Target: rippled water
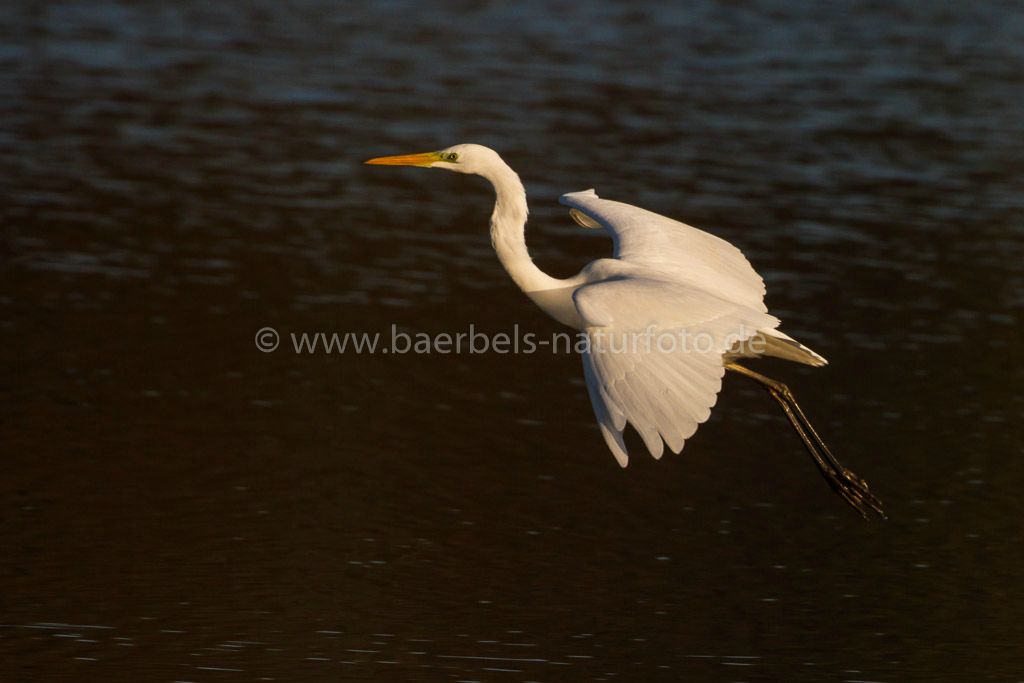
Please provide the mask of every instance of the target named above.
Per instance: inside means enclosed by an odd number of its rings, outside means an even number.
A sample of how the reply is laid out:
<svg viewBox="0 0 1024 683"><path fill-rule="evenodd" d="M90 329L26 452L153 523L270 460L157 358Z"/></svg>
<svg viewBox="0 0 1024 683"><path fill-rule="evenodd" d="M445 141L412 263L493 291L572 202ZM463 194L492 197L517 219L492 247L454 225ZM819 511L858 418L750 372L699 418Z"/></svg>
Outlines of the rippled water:
<svg viewBox="0 0 1024 683"><path fill-rule="evenodd" d="M636 680L1017 680L1024 677L1021 518L1024 265L1024 13L1018 4L698 2L678 8L636 3L202 3L6 3L0 11L0 304L3 474L0 478L0 678L7 680L466 680L489 681ZM444 173L364 168L362 158L468 141L495 146L522 175L532 199L530 245L544 269L566 276L609 245L570 222L554 198L587 187L711 229L742 247L769 283L768 304L793 334L832 360L822 371L766 362L760 367L787 380L838 452L889 505L889 522L864 524L825 489L772 405L757 389L730 378L712 418L679 456L617 468L594 427L577 359L564 354L394 355L259 353L255 331L414 331L559 331L509 283L491 252L485 227L492 197L484 182Z"/></svg>

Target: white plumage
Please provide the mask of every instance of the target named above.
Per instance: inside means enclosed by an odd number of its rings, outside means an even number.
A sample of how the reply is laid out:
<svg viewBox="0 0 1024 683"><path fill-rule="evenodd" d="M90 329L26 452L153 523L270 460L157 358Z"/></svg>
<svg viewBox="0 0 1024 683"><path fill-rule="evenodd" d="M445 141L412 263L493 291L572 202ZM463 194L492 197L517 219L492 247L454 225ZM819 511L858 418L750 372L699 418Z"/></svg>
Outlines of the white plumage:
<svg viewBox="0 0 1024 683"><path fill-rule="evenodd" d="M614 242L614 257L664 275L671 280L688 284L704 290L717 293L720 297L762 312L767 310L763 302L766 289L762 279L737 247L714 235L656 213L632 205L600 198L591 190L565 194L559 202L585 215L611 235Z"/></svg>
<svg viewBox="0 0 1024 683"><path fill-rule="evenodd" d="M613 258L597 259L571 278L557 279L542 272L531 260L525 243L526 195L518 176L493 150L477 145L457 145L437 152L373 159L366 163L434 167L486 177L493 185L497 196L491 219L491 239L499 259L515 283L542 309L560 322L585 332L590 343L581 360L593 409L606 444L622 467L629 462L623 431L631 423L654 458L661 458L665 444L677 454L701 424L709 418L727 368L762 383L783 410L832 488L861 512L882 510L879 502L867 492L867 485L839 463L818 436L785 386L735 363L740 358L767 355L816 366L825 364L825 359L778 330L780 320L766 312L764 282L739 249L716 236L658 214L628 204L602 199L592 189L563 195L560 200L577 223L588 228L603 228L614 240Z"/></svg>
<svg viewBox="0 0 1024 683"><path fill-rule="evenodd" d="M608 447L623 467L629 462L622 434L626 422L633 424L653 457L661 458L664 442L675 453L707 418L716 401L725 370L724 359L752 355L770 354L766 338L789 341L780 346L804 351L799 359L814 365L825 360L776 330L781 321L768 314L764 304L765 284L739 249L714 235L633 205L599 198L593 189L561 196L560 203L570 207L576 220L589 227L603 227L614 240L614 259L594 262L586 270L586 282L574 292L573 299L592 344L583 357L584 371L595 414ZM594 342L597 336L619 341L618 351ZM627 339L639 341L637 352L623 342Z"/></svg>

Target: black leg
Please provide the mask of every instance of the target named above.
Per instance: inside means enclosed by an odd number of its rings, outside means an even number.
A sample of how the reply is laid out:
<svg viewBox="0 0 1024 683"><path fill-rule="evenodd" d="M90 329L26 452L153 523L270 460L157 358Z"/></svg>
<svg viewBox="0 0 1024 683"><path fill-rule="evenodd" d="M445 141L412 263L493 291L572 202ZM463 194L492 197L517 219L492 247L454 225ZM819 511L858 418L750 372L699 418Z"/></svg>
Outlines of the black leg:
<svg viewBox="0 0 1024 683"><path fill-rule="evenodd" d="M830 487L866 519L872 511L885 518L882 503L869 492L867 483L846 467L835 457L813 427L797 403L792 393L785 384L755 372L734 362L725 364L726 369L739 373L759 383L780 406L794 429L800 437L818 469Z"/></svg>

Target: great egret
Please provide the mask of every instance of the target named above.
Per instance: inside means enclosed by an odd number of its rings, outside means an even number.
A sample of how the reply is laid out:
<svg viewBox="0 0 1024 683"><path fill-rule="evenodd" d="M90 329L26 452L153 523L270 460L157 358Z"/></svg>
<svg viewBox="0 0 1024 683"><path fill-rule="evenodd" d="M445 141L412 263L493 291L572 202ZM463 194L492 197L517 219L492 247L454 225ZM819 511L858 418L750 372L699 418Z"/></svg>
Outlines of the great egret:
<svg viewBox="0 0 1024 683"><path fill-rule="evenodd" d="M564 195L559 199L580 226L604 229L614 239L614 257L594 260L573 277L559 280L544 273L531 261L525 241L525 225L528 213L525 190L517 174L492 149L474 144L460 144L434 152L373 158L366 164L429 167L482 176L492 183L497 196L490 223L491 240L498 258L514 282L543 310L559 322L584 332L591 342L582 354L583 368L593 409L606 444L623 468L629 460L622 430L631 423L654 458L661 458L665 442L675 453L709 416L727 369L757 381L780 406L830 487L866 518L871 511L884 516L881 503L868 491L867 483L836 460L798 405L786 385L740 365L736 359L766 355L815 366L825 365L827 360L777 329L781 320L767 313L764 282L737 248L716 236L635 206L599 198L593 189ZM681 343L665 344L666 333Z"/></svg>

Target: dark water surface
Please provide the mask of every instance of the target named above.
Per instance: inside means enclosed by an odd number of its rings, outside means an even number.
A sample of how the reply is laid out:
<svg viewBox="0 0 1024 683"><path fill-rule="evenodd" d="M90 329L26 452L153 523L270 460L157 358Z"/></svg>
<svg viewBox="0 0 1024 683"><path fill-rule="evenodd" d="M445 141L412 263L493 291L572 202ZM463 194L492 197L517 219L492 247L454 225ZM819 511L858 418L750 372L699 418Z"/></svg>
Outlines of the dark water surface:
<svg viewBox="0 0 1024 683"><path fill-rule="evenodd" d="M0 388L3 467L0 489L0 680L195 681L309 680L612 681L845 681L1024 680L1024 444L1021 322L1024 309L1024 14L1021 4L696 2L674 10L657 3L182 2L6 2L0 10ZM491 251L485 228L492 200L485 182L448 173L363 167L362 158L473 141L496 147L523 176L532 200L530 243L542 268L565 277L610 245L571 224L555 197L585 187L708 227L743 248L769 284L768 303L790 332L832 360L821 371L765 361L757 367L786 379L837 451L889 505L889 522L864 523L825 488L770 400L739 378L729 378L713 415L679 456L618 468L595 429L577 358L565 354L473 355L294 354L286 334L300 331L436 332L559 331L505 277ZM277 352L260 353L253 335L266 325L286 336Z"/></svg>

